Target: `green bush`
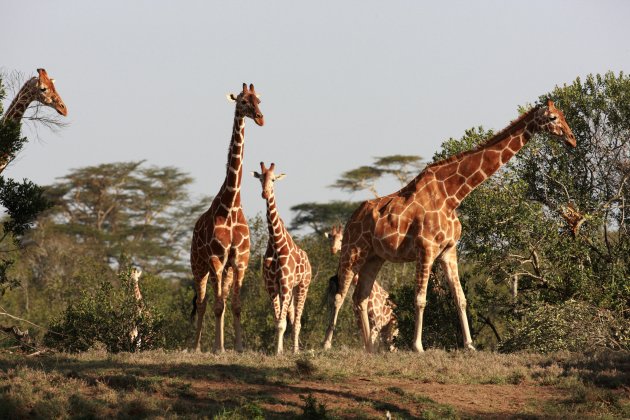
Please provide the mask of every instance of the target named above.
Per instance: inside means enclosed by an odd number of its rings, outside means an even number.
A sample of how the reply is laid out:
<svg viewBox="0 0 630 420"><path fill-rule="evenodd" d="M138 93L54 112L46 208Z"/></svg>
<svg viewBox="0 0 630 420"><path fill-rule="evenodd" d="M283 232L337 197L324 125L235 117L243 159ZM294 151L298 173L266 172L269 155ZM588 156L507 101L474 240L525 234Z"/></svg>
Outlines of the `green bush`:
<svg viewBox="0 0 630 420"><path fill-rule="evenodd" d="M617 315L610 310L602 309L584 302L569 300L560 305L543 304L535 305L523 311L519 320L512 322L505 339L500 345L500 350L506 352L529 350L543 353L564 350L579 352L607 348L618 350L630 350L630 327L623 317Z"/></svg>
<svg viewBox="0 0 630 420"><path fill-rule="evenodd" d="M70 304L60 317L54 321L44 338L44 344L62 351L73 352L85 351L97 345L104 345L108 352L114 353L124 351L131 352L163 347L165 342L166 332L164 317L158 310L142 300L142 311L138 312L132 283L128 273L122 273L119 277L119 287L104 279L92 293L84 291L80 299L75 303ZM138 330L138 340L132 340L129 335L136 325Z"/></svg>

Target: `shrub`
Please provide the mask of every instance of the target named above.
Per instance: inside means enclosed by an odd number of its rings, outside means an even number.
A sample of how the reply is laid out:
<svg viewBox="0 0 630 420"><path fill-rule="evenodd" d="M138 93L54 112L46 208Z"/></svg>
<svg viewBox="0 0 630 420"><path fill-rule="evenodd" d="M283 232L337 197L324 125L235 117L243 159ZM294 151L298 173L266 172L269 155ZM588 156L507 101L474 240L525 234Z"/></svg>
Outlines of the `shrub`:
<svg viewBox="0 0 630 420"><path fill-rule="evenodd" d="M500 351L508 352L527 350L545 353L561 350L566 350L579 352L604 348L608 348L616 350L625 349L630 349L630 328L625 320L611 311L599 308L584 302L569 300L563 303L555 305L547 304L539 304L525 310L518 321L514 321L510 326L506 339L500 345Z"/></svg>
<svg viewBox="0 0 630 420"><path fill-rule="evenodd" d="M59 318L54 321L44 338L44 344L62 351L75 352L85 351L102 342L108 352L112 352L145 350L162 347L165 341L166 331L163 315L148 303L142 301L143 310L139 313L129 273L123 273L119 276L120 284L117 288L110 280L103 280L93 292L84 291L78 301L69 305ZM138 340L132 340L129 335L136 326L138 330Z"/></svg>

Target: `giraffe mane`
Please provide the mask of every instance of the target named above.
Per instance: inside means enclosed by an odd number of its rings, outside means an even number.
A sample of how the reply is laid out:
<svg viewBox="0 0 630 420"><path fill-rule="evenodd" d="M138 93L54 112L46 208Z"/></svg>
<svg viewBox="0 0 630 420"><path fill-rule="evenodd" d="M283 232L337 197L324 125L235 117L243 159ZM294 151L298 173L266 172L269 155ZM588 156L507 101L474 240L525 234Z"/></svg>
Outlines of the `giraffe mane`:
<svg viewBox="0 0 630 420"><path fill-rule="evenodd" d="M456 161L469 154L477 152L489 146L491 146L505 139L506 135L513 130L516 125L523 124L524 120L528 119L534 112L539 110L542 106L541 105L537 105L522 114L516 119L511 122L508 126L501 130L485 141L471 149L457 153L448 157L432 163L426 166L423 172L430 168L432 168Z"/></svg>

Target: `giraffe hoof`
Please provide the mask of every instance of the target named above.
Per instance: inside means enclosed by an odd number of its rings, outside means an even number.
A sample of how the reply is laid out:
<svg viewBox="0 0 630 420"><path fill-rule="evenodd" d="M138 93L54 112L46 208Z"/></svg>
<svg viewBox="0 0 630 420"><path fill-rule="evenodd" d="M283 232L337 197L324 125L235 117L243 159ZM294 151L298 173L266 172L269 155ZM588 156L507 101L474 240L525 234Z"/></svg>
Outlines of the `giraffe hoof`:
<svg viewBox="0 0 630 420"><path fill-rule="evenodd" d="M420 353L424 353L424 350L422 345L416 346L417 345L413 345L413 349L412 347L413 352Z"/></svg>
<svg viewBox="0 0 630 420"><path fill-rule="evenodd" d="M325 341L327 342L324 342L323 348L324 350L328 350L331 349L332 345L331 342Z"/></svg>
<svg viewBox="0 0 630 420"><path fill-rule="evenodd" d="M472 352L476 351L476 348L471 344L473 343L468 343L470 344L465 345L465 350L470 351L474 351Z"/></svg>

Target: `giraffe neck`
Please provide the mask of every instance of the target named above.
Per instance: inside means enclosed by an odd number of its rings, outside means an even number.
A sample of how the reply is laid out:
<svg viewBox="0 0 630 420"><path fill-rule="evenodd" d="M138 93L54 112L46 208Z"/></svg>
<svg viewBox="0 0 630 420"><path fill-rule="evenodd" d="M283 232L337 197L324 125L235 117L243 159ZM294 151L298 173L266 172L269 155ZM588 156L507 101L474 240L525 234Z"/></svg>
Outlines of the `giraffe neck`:
<svg viewBox="0 0 630 420"><path fill-rule="evenodd" d="M282 248L287 242L287 237L283 222L279 216L275 201L275 196L272 192L270 196L266 201L267 203L267 217L269 237L269 241L272 243L275 250Z"/></svg>
<svg viewBox="0 0 630 420"><path fill-rule="evenodd" d="M222 204L229 209L240 207L240 188L242 176L242 165L244 150L244 132L245 118L236 113L234 118L233 131L228 154L227 171L225 180L220 192Z"/></svg>
<svg viewBox="0 0 630 420"><path fill-rule="evenodd" d="M9 121L20 123L20 122L29 106L36 98L36 90L37 78L32 78L25 83L11 103L7 111L3 117L2 122Z"/></svg>
<svg viewBox="0 0 630 420"><path fill-rule="evenodd" d="M134 283L134 293L136 301L138 301L142 300L142 295L140 291L139 284L137 280L135 280Z"/></svg>
<svg viewBox="0 0 630 420"><path fill-rule="evenodd" d="M520 117L503 130L476 148L456 155L428 167L437 180L444 182L447 198L447 205L454 209L460 204L462 200L506 163L526 144L539 128L534 121L538 108L534 108ZM418 178L422 178L422 173Z"/></svg>

